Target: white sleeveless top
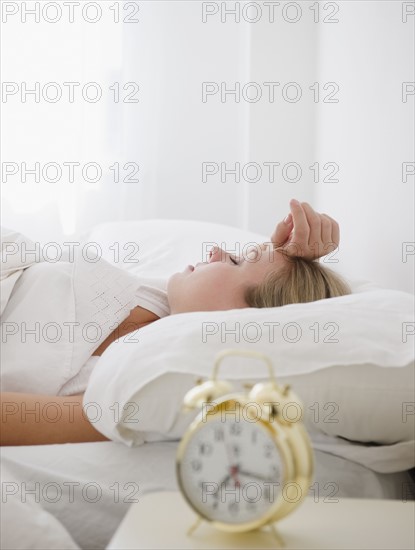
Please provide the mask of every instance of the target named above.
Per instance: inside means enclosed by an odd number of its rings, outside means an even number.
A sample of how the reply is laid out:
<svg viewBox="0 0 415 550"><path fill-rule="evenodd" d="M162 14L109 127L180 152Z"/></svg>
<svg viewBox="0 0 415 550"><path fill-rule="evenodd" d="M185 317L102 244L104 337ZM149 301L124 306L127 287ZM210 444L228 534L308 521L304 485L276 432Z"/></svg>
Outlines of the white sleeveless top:
<svg viewBox="0 0 415 550"><path fill-rule="evenodd" d="M22 262L21 266L13 265L15 274L20 267L21 272L14 282L1 318L2 349L1 391L37 393L52 395L71 395L84 392L91 370L99 357L90 355L130 313L132 309L138 305L162 317L170 313L164 281L156 280L154 284L113 265L102 258L83 258L80 249L75 251L73 259L68 256L57 262L39 261Z"/></svg>

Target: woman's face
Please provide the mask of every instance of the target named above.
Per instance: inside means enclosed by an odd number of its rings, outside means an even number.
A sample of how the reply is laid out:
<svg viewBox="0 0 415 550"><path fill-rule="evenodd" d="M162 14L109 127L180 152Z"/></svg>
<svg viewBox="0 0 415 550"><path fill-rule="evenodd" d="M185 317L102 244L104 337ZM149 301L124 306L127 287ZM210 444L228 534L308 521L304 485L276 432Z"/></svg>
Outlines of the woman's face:
<svg viewBox="0 0 415 550"><path fill-rule="evenodd" d="M237 258L216 246L210 251L210 256L207 262L199 263L194 266L188 266L181 272L177 272L170 277L167 284L167 291L171 314L195 311L202 311L225 310L248 307L244 299L244 293L249 286L259 284L269 272L278 271L288 260L281 252L275 251L270 243L265 243L253 247L244 255Z"/></svg>

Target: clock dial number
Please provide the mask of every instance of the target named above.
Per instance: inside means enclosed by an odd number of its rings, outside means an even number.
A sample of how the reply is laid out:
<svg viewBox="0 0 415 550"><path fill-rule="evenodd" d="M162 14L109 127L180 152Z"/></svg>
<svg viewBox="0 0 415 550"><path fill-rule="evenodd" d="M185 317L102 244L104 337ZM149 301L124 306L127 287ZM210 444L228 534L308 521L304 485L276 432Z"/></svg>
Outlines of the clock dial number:
<svg viewBox="0 0 415 550"><path fill-rule="evenodd" d="M224 439L224 431L222 427L215 427L214 432L214 441L223 441Z"/></svg>
<svg viewBox="0 0 415 550"><path fill-rule="evenodd" d="M240 436L242 432L242 427L241 423L237 423L235 422L230 424L229 433L232 435L236 436Z"/></svg>
<svg viewBox="0 0 415 550"><path fill-rule="evenodd" d="M202 442L199 445L199 454L203 456L208 456L211 454L212 450L212 446L210 443Z"/></svg>
<svg viewBox="0 0 415 550"><path fill-rule="evenodd" d="M274 449L274 445L271 443L267 442L264 446L264 455L266 459L272 458Z"/></svg>
<svg viewBox="0 0 415 550"><path fill-rule="evenodd" d="M193 471L197 472L201 470L202 468L202 463L201 461L197 459L193 459L191 463L191 464Z"/></svg>
<svg viewBox="0 0 415 550"><path fill-rule="evenodd" d="M230 502L228 506L229 512L234 516L238 514L239 512L239 503L235 501L234 502Z"/></svg>

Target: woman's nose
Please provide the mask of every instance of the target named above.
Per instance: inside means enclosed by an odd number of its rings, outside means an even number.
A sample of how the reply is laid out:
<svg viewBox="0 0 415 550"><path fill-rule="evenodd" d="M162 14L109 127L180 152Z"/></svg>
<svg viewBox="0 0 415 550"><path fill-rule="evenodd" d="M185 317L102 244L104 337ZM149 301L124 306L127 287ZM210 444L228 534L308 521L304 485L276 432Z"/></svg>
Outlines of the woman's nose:
<svg viewBox="0 0 415 550"><path fill-rule="evenodd" d="M220 261L225 257L225 252L221 248L217 246L213 246L209 253L209 262Z"/></svg>

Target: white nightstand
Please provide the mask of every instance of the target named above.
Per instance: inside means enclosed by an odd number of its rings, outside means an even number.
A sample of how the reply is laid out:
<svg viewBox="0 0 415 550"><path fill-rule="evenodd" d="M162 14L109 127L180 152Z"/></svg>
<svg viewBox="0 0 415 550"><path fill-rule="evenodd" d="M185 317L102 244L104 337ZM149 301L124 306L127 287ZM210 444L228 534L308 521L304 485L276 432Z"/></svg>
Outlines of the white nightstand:
<svg viewBox="0 0 415 550"><path fill-rule="evenodd" d="M385 549L402 550L415 548L415 501L356 499L340 499L336 502L314 501L313 497L307 497L302 504L293 512L275 525L286 549L317 549L378 550ZM106 550L153 549L254 549L281 548L268 527L259 531L235 535L220 532L212 528L207 522L203 522L190 536L186 535L187 530L195 521L196 517L179 492L160 492L144 495L138 503L132 505Z"/></svg>

